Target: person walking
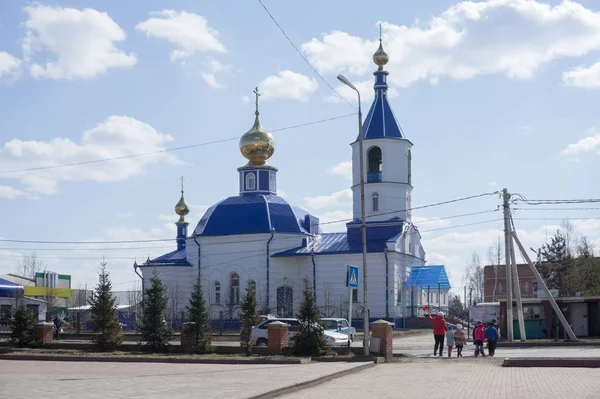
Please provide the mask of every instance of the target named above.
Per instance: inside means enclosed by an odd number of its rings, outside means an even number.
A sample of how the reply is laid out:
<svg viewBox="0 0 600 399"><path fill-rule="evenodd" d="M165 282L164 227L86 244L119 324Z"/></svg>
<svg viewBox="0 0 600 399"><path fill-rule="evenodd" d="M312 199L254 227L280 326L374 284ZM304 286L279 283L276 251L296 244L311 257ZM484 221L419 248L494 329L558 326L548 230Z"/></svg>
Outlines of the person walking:
<svg viewBox="0 0 600 399"><path fill-rule="evenodd" d="M485 332L485 335L488 342L488 352L490 357L494 357L498 336L498 331L494 325L493 323L489 323L487 328Z"/></svg>
<svg viewBox="0 0 600 399"><path fill-rule="evenodd" d="M454 326L450 325L448 330L446 333L446 338L448 349L448 356L450 359L452 352L455 343L454 334L455 336Z"/></svg>
<svg viewBox="0 0 600 399"><path fill-rule="evenodd" d="M436 356L439 348L439 357L443 356L444 341L445 335L448 330L448 328L443 312L438 312L435 318L428 314L428 319L433 322L433 333L435 342L434 349L434 356Z"/></svg>
<svg viewBox="0 0 600 399"><path fill-rule="evenodd" d="M461 324L457 324L456 326L456 330L454 333L454 342L456 347L457 353L457 357L462 357L462 351L465 344L466 346L466 335Z"/></svg>
<svg viewBox="0 0 600 399"><path fill-rule="evenodd" d="M484 349L484 343L486 336L485 328L483 323L480 323L475 329L474 334L475 356L476 357L481 353L482 356L485 356Z"/></svg>

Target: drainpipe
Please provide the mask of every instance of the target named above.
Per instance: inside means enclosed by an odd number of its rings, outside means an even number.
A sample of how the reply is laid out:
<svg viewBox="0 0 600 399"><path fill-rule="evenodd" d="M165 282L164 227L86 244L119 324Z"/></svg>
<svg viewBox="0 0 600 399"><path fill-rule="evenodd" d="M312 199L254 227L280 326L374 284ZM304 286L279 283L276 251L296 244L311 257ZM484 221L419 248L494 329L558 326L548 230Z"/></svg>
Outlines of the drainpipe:
<svg viewBox="0 0 600 399"><path fill-rule="evenodd" d="M270 314L270 244L274 237L275 231L274 227L271 230L271 236L267 242L266 247L267 256L266 259L266 291L267 289L266 296L266 306Z"/></svg>
<svg viewBox="0 0 600 399"><path fill-rule="evenodd" d="M142 296L144 292L144 281L143 277L138 271L138 267L137 261L134 261L134 272L140 277L142 284ZM87 289L86 291L86 296L87 294Z"/></svg>
<svg viewBox="0 0 600 399"><path fill-rule="evenodd" d="M194 242L196 243L198 251L197 252L197 270L198 268L197 275L197 281L199 285L201 281L201 271L200 266L201 262L200 261L201 251L200 244L198 241L196 236L194 236Z"/></svg>
<svg viewBox="0 0 600 399"><path fill-rule="evenodd" d="M388 251L387 246L384 250L385 261L386 269L386 318L389 318L389 266L388 255Z"/></svg>
<svg viewBox="0 0 600 399"><path fill-rule="evenodd" d="M316 301L316 265L315 260L314 247L311 251L311 259L313 268L312 273L313 271L313 296L315 299Z"/></svg>

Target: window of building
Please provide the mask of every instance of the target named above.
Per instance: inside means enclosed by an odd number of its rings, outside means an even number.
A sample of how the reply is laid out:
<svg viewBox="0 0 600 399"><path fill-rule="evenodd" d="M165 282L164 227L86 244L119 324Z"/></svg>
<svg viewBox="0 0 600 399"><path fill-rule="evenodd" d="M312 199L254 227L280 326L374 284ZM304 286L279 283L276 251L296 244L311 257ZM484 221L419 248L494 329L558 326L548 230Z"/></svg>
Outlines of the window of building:
<svg viewBox="0 0 600 399"><path fill-rule="evenodd" d="M359 302L358 297L358 289L352 289L352 301L353 303L357 303Z"/></svg>
<svg viewBox="0 0 600 399"><path fill-rule="evenodd" d="M382 152L380 148L376 146L373 147L368 150L368 172L382 172Z"/></svg>
<svg viewBox="0 0 600 399"><path fill-rule="evenodd" d="M246 176L246 190L256 190L256 177L254 173L248 173Z"/></svg>
<svg viewBox="0 0 600 399"><path fill-rule="evenodd" d="M231 304L236 305L240 304L239 303L240 295L240 279L238 274L236 273L232 273L230 277L230 300Z"/></svg>
<svg viewBox="0 0 600 399"><path fill-rule="evenodd" d="M412 173L411 169L412 157L410 149L408 152L407 159L407 163L408 183L410 186L412 179L411 173Z"/></svg>
<svg viewBox="0 0 600 399"><path fill-rule="evenodd" d="M379 210L379 194L375 192L375 193L372 194L372 204L373 212L378 212Z"/></svg>
<svg viewBox="0 0 600 399"><path fill-rule="evenodd" d="M12 319L12 306L10 305L0 305L0 321L6 323L10 320Z"/></svg>
<svg viewBox="0 0 600 399"><path fill-rule="evenodd" d="M276 175L275 173L271 173L270 176L270 190L274 192L276 191Z"/></svg>
<svg viewBox="0 0 600 399"><path fill-rule="evenodd" d="M221 302L221 283L217 281L215 281L214 284L214 298L215 304L220 304Z"/></svg>
<svg viewBox="0 0 600 399"><path fill-rule="evenodd" d="M39 305L32 305L30 304L25 307L31 311L35 321L37 322L39 319Z"/></svg>

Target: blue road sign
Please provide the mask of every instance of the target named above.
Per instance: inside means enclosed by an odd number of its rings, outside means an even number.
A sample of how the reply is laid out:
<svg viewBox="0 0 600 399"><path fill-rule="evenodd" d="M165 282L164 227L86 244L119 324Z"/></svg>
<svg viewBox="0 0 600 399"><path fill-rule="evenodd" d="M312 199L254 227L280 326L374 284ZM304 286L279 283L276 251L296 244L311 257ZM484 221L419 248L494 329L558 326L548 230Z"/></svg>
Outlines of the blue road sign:
<svg viewBox="0 0 600 399"><path fill-rule="evenodd" d="M348 265L347 278L347 287L352 288L358 288L359 284L359 267L355 266Z"/></svg>

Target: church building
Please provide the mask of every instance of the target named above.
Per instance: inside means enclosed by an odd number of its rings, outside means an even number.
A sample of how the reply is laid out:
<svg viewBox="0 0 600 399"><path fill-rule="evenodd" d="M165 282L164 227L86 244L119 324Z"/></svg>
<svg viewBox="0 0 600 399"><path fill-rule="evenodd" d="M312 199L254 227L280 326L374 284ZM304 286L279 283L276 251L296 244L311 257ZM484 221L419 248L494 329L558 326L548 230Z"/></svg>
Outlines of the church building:
<svg viewBox="0 0 600 399"><path fill-rule="evenodd" d="M240 138L240 151L249 162L239 168L239 194L224 199L208 209L190 234L185 216L189 213L182 186L181 197L175 208L177 216L177 249L133 267L141 270L144 288L149 287L149 280L156 272L170 292L168 317L176 317L184 311L195 281L200 281L212 319L238 319L239 305L248 284L254 285L260 312L276 313L279 317L293 317L301 304L304 282L307 278L313 288L317 305L323 317L347 317L350 297L346 282L347 267L352 264L362 269L360 163L359 137L352 144L352 166L353 220L346 224L346 231L323 234L317 216L277 195L277 168L267 163L275 151L274 137L261 126L258 107L258 90L256 94L256 108L254 126ZM419 231L411 220L411 151L412 143L406 138L388 102L388 72L384 69L389 59L381 43L373 58L376 65L374 90L375 97L363 125L364 165L369 319L388 319L403 328L405 317L415 316L425 303L422 295L430 290L447 298L450 286L443 266L427 266ZM362 327L362 280L361 287L352 291L353 311L353 326ZM429 267L435 268L436 273L423 273L421 269ZM410 274L414 267L419 273Z"/></svg>

